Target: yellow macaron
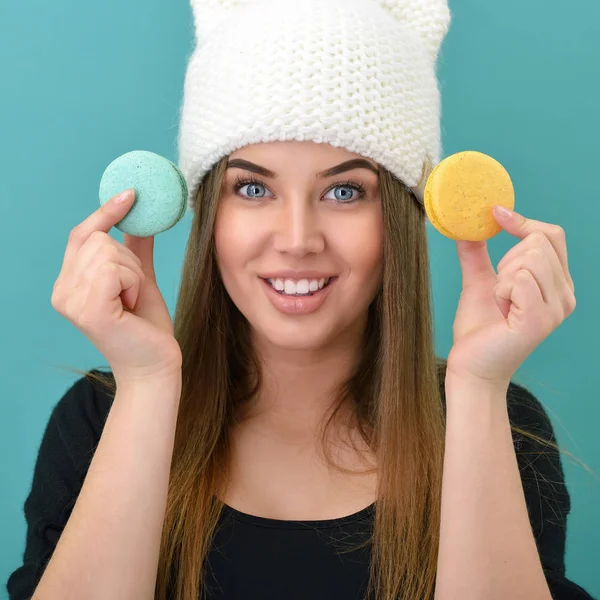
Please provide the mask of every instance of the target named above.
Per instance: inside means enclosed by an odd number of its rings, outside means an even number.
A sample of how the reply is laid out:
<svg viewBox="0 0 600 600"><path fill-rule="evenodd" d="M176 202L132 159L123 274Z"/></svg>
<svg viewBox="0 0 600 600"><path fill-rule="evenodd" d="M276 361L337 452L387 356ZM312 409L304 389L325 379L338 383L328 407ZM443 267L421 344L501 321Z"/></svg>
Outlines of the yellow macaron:
<svg viewBox="0 0 600 600"><path fill-rule="evenodd" d="M497 161L488 155L475 151L465 151L448 156L435 167L428 178L424 192L424 204L427 215L431 223L440 233L453 240L483 241L492 238L503 230L493 216L493 205L501 205L513 211L515 201L514 190L511 178L505 168Z"/></svg>

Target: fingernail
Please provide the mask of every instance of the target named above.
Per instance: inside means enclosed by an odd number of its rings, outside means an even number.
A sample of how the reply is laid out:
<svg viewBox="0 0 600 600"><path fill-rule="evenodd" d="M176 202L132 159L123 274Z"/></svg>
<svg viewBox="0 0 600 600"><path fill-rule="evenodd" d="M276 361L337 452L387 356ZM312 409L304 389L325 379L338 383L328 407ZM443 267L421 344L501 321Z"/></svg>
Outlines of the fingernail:
<svg viewBox="0 0 600 600"><path fill-rule="evenodd" d="M495 207L497 213L502 217L509 218L513 216L514 212L509 210L503 206L497 205Z"/></svg>
<svg viewBox="0 0 600 600"><path fill-rule="evenodd" d="M130 199L133 189L131 188L123 192L114 198L114 203L117 204L123 203Z"/></svg>

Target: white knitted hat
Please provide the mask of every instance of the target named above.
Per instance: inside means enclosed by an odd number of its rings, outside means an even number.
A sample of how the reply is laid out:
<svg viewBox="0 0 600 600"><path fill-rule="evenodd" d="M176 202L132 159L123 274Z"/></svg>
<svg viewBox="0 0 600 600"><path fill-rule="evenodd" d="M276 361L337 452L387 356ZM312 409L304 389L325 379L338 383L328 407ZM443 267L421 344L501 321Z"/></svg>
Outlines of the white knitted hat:
<svg viewBox="0 0 600 600"><path fill-rule="evenodd" d="M367 157L387 168L422 200L427 171L441 160L440 114L441 106L436 69L438 51L450 25L450 13L446 0L192 0L197 44L187 65L178 141L179 165L188 185L188 209L193 212L193 200L204 175L224 156L244 146L262 142L293 140L327 143Z"/></svg>

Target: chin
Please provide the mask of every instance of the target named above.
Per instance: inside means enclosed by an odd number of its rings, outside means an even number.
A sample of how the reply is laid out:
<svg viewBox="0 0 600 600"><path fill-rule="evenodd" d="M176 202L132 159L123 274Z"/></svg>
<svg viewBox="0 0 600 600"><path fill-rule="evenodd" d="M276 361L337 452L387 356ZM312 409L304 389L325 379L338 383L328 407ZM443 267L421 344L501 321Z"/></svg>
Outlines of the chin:
<svg viewBox="0 0 600 600"><path fill-rule="evenodd" d="M309 324L305 318L298 318L295 323L280 324L276 323L250 323L257 341L261 345L266 344L283 350L294 351L317 351L329 345L339 336L339 332L329 324L325 324L322 319L315 319Z"/></svg>

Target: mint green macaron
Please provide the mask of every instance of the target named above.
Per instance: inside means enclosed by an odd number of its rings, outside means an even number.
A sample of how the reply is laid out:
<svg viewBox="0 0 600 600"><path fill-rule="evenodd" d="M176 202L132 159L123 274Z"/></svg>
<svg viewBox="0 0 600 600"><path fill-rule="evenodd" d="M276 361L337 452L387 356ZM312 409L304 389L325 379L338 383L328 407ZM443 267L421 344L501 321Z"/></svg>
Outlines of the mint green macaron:
<svg viewBox="0 0 600 600"><path fill-rule="evenodd" d="M185 215L188 191L186 181L176 165L164 157L148 151L131 151L119 157L109 164L101 179L99 191L100 204L102 205L119 193L130 188L135 189L135 201L128 213L115 227L125 233L138 237L154 236L171 228Z"/></svg>

